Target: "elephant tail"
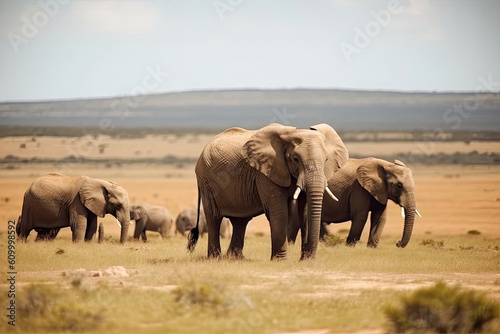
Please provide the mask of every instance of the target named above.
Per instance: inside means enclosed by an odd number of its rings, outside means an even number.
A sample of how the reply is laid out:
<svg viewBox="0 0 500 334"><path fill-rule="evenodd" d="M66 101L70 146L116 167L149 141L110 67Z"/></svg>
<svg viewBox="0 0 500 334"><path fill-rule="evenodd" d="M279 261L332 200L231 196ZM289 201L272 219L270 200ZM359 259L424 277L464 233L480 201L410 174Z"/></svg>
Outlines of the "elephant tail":
<svg viewBox="0 0 500 334"><path fill-rule="evenodd" d="M199 236L199 224L200 220L201 200L200 189L198 189L198 201L197 216L197 220L196 225L190 232L188 238L188 243L187 248L191 253L194 249L197 243Z"/></svg>

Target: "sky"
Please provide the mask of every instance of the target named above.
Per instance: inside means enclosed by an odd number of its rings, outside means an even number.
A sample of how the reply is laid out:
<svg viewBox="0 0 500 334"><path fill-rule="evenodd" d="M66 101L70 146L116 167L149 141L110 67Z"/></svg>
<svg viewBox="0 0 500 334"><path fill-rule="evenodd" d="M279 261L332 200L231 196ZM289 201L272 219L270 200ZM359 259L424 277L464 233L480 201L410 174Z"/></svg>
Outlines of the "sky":
<svg viewBox="0 0 500 334"><path fill-rule="evenodd" d="M244 0L114 1L52 0L0 0L0 101L25 101L107 97L195 90L308 88L416 91L453 91L500 90L500 1L496 0L317 0Z"/></svg>

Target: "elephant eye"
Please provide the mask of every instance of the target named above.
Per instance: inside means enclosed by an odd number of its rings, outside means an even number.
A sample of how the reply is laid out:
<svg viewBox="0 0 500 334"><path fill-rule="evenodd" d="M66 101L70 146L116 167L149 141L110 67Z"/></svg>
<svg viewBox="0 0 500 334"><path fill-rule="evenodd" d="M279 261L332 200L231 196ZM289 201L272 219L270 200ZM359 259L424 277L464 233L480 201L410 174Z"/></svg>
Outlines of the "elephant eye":
<svg viewBox="0 0 500 334"><path fill-rule="evenodd" d="M299 163L299 158L295 156L293 159L295 163Z"/></svg>
<svg viewBox="0 0 500 334"><path fill-rule="evenodd" d="M399 182L397 185L398 188L402 188L403 184L402 186L402 183Z"/></svg>

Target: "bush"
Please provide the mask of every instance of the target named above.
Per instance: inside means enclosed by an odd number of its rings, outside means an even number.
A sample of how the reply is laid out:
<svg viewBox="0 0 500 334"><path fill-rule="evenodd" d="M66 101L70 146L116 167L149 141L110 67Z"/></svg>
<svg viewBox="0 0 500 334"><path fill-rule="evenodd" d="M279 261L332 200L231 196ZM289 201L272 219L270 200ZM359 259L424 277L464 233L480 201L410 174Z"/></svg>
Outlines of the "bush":
<svg viewBox="0 0 500 334"><path fill-rule="evenodd" d="M331 235L326 235L324 236L324 240L325 246L330 247L334 247L341 244L345 243L345 239L339 236L334 234L329 234Z"/></svg>
<svg viewBox="0 0 500 334"><path fill-rule="evenodd" d="M470 230L466 233L469 235L480 235L481 233L480 231L476 230Z"/></svg>
<svg viewBox="0 0 500 334"><path fill-rule="evenodd" d="M103 318L98 310L94 310L81 300L86 298L75 290L57 290L52 287L43 285L32 285L27 288L20 291L17 302L19 315L19 326L23 331L30 332L76 332L92 330L99 327L103 323Z"/></svg>
<svg viewBox="0 0 500 334"><path fill-rule="evenodd" d="M385 314L389 319L395 332L400 333L480 333L486 330L486 324L499 317L499 306L496 302L489 299L483 294L472 290L463 290L458 286L449 287L443 282L438 282L433 287L419 289L413 293L402 298L400 307L390 306L385 309Z"/></svg>
<svg viewBox="0 0 500 334"><path fill-rule="evenodd" d="M226 301L223 295L223 291L221 287L211 285L207 283L190 281L182 285L178 286L173 292L176 302L187 305L192 305L213 306L218 307L224 305Z"/></svg>

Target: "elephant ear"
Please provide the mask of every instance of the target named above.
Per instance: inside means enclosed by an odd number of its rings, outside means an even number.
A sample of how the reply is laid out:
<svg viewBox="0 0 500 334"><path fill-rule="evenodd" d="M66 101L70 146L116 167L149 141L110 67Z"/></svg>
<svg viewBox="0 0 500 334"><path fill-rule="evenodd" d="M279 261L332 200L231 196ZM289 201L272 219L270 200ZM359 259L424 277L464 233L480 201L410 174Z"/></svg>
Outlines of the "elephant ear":
<svg viewBox="0 0 500 334"><path fill-rule="evenodd" d="M141 205L137 205L139 206L134 206L134 208L132 210L134 211L134 215L135 221L146 218L147 217L147 213L145 208Z"/></svg>
<svg viewBox="0 0 500 334"><path fill-rule="evenodd" d="M401 161L396 159L394 162L395 164L403 167L406 167L406 165L402 162Z"/></svg>
<svg viewBox="0 0 500 334"><path fill-rule="evenodd" d="M385 180L385 176L386 172L382 165L374 159L366 159L357 169L357 179L361 186L365 189L380 203L384 205L387 203L387 189Z"/></svg>
<svg viewBox="0 0 500 334"><path fill-rule="evenodd" d="M349 158L348 151L340 137L334 129L330 126L328 124L322 123L310 127L311 130L317 131L321 133L325 136L325 144L328 156L328 159L325 165L325 175L328 181L333 175L333 173L340 169L347 161Z"/></svg>
<svg viewBox="0 0 500 334"><path fill-rule="evenodd" d="M83 182L80 187L79 193L80 199L84 206L95 214L99 217L104 217L106 213L106 210L108 194L107 190L102 182L98 181L98 180L83 176Z"/></svg>
<svg viewBox="0 0 500 334"><path fill-rule="evenodd" d="M273 182L282 187L287 187L291 185L291 178L285 155L285 141L280 137L296 130L296 128L277 124L271 124L259 130L243 145L242 154L251 167L256 169L268 177Z"/></svg>

